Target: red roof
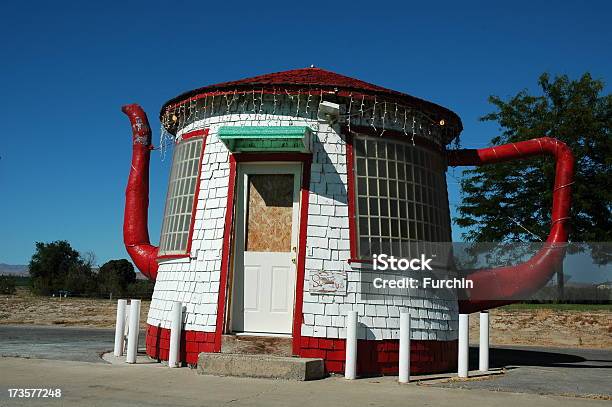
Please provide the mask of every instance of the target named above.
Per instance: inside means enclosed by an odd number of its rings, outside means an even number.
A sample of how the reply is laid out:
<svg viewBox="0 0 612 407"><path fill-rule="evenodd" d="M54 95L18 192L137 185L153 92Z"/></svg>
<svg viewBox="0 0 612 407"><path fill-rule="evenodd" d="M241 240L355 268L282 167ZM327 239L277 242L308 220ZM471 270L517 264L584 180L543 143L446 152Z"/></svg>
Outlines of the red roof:
<svg viewBox="0 0 612 407"><path fill-rule="evenodd" d="M312 67L272 73L234 81L225 82L207 86L183 93L167 102L162 108L162 115L167 106L182 102L199 94L220 91L242 90L246 88L260 87L265 88L269 87L290 89L298 87L307 87L316 89L337 91L341 93L353 92L357 94L363 94L377 96L420 109L434 115L439 119L444 119L458 127L459 132L463 129L460 118L452 111L436 104L413 96L379 86L363 81L319 68Z"/></svg>
<svg viewBox="0 0 612 407"><path fill-rule="evenodd" d="M353 78L319 68L312 67L285 71L262 75L235 81L226 82L210 86L212 88L233 87L247 84L248 85L302 85L345 88L368 91L398 93L394 91Z"/></svg>

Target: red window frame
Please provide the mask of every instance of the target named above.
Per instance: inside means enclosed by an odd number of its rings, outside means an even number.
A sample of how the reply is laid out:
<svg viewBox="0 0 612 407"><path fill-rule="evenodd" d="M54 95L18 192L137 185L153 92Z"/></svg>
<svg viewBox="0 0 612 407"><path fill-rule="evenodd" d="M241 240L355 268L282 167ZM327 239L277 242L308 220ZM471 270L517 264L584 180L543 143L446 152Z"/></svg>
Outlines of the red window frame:
<svg viewBox="0 0 612 407"><path fill-rule="evenodd" d="M194 230L196 212L200 189L202 166L203 158L209 129L208 129L190 131L182 135L181 141L177 142L178 143L185 140L197 137L203 138L199 161L193 202L188 237L187 245L185 253L169 254L157 256L157 260L184 258L188 258L191 256L192 242Z"/></svg>
<svg viewBox="0 0 612 407"><path fill-rule="evenodd" d="M346 148L347 182L347 193L349 222L350 257L348 263L370 263L372 259L363 259L359 257L358 248L358 235L356 223L357 215L355 209L355 183L354 160L353 144L354 140L353 132L369 136L380 136L380 132L368 126L351 126L351 132L347 125L341 126L341 133L345 136ZM425 137L415 135L413 138L414 144L419 146L446 155L446 150ZM405 142L407 136L402 132L386 129L382 137Z"/></svg>

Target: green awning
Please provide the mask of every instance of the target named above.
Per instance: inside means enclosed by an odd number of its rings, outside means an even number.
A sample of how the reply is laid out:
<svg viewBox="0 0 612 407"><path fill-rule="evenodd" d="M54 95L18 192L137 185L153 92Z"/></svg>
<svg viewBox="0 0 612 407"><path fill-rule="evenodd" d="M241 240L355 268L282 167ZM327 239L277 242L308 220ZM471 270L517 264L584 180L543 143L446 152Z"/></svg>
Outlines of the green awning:
<svg viewBox="0 0 612 407"><path fill-rule="evenodd" d="M231 152L310 152L310 146L311 128L303 126L224 126L219 129L218 136Z"/></svg>

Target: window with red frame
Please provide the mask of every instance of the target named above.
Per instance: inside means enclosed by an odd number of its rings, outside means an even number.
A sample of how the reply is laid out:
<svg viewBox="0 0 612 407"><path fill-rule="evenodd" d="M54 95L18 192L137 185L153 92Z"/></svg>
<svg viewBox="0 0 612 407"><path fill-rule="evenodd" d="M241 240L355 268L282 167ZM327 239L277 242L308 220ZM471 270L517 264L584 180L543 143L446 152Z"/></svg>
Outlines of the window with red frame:
<svg viewBox="0 0 612 407"><path fill-rule="evenodd" d="M174 149L172 165L163 220L159 252L161 256L186 254L187 249L191 222L193 214L193 208L196 191L200 160L204 143L204 137L192 137L177 144Z"/></svg>
<svg viewBox="0 0 612 407"><path fill-rule="evenodd" d="M440 155L411 143L378 137L355 135L353 143L355 174L355 203L358 251L357 256L362 259L368 259L374 254L384 253L399 256L407 256L410 242L421 241L435 242L450 241L450 225L446 184L444 177L445 164Z"/></svg>

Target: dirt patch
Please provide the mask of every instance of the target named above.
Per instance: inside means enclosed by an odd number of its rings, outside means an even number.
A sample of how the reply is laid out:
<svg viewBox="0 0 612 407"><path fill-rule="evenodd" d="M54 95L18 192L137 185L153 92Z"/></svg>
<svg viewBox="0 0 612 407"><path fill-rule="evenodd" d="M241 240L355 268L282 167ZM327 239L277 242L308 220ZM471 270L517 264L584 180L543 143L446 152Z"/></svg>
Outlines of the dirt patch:
<svg viewBox="0 0 612 407"><path fill-rule="evenodd" d="M491 345L531 345L565 347L612 348L612 312L608 310L588 311L537 309L515 310L495 309L490 311ZM17 294L10 296L4 295L0 296L0 324L25 324L83 326L113 328L115 324L116 310L116 301L104 299L41 297L31 295L28 290L20 288ZM470 316L470 342L478 343L478 313ZM142 301L141 310L141 326L145 327L150 301Z"/></svg>
<svg viewBox="0 0 612 407"><path fill-rule="evenodd" d="M19 288L16 295L0 295L0 324L27 324L73 326L95 327L114 328L116 316L116 300L85 298L66 298L34 296L27 289ZM146 327L146 319L151 301L141 301L141 327Z"/></svg>
<svg viewBox="0 0 612 407"><path fill-rule="evenodd" d="M605 348L612 348L612 312L607 310L588 311L539 309L516 310L496 309L490 311L490 341L492 345L529 345L563 347ZM478 339L479 320L478 313L470 316L470 342L477 343Z"/></svg>

